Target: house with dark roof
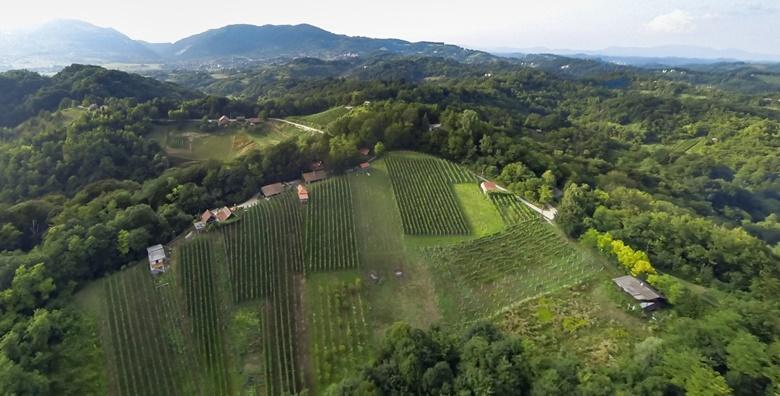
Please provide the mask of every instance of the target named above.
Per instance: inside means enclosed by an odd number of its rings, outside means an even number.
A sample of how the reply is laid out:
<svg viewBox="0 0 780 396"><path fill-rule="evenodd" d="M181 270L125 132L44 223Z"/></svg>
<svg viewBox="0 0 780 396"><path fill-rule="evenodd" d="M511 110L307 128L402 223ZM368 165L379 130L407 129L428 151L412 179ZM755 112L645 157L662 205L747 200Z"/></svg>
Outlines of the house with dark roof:
<svg viewBox="0 0 780 396"><path fill-rule="evenodd" d="M641 308L645 311L651 311L661 308L666 299L644 282L632 276L627 275L612 279L614 280L612 281L625 292L638 302Z"/></svg>
<svg viewBox="0 0 780 396"><path fill-rule="evenodd" d="M284 185L281 183L274 183L262 187L261 190L262 194L267 198L269 198L282 193L283 191L284 193Z"/></svg>
<svg viewBox="0 0 780 396"><path fill-rule="evenodd" d="M306 173L303 173L302 176L305 182L309 184L312 183L326 179L328 175L327 171L321 170L317 171L314 171Z"/></svg>

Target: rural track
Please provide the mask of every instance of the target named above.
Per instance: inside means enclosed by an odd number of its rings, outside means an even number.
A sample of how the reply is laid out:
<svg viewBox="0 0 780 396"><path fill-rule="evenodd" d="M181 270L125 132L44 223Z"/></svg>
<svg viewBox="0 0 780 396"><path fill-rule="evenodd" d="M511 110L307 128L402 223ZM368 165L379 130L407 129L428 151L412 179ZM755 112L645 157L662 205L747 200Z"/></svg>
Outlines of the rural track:
<svg viewBox="0 0 780 396"><path fill-rule="evenodd" d="M296 127L303 130L317 133L324 134L326 133L322 130L318 129L302 124L287 120L283 119L275 118L269 118L269 120L285 123Z"/></svg>

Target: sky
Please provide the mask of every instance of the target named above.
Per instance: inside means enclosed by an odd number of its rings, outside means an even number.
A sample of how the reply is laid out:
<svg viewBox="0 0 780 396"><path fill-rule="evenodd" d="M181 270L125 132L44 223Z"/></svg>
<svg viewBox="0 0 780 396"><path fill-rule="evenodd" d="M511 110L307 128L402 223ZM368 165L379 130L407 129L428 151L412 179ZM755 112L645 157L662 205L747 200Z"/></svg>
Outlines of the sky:
<svg viewBox="0 0 780 396"><path fill-rule="evenodd" d="M780 0L490 0L474 1L452 0L402 0L382 1L360 0L277 0L273 1L255 0L23 0L4 5L0 20L0 31L27 27L54 19L79 19L104 27L112 27L133 38L154 42L169 42L209 29L237 23L264 24L286 24L309 23L336 33L417 41L440 41L481 49L537 48L597 50L609 47L650 47L672 45L688 45L724 49L735 49L762 54L780 54Z"/></svg>

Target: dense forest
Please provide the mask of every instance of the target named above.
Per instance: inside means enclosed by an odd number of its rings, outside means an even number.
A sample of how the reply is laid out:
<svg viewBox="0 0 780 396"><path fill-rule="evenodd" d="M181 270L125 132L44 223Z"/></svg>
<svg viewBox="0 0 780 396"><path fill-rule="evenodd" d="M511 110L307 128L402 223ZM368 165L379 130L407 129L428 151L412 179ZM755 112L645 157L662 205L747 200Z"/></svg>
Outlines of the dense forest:
<svg viewBox="0 0 780 396"><path fill-rule="evenodd" d="M0 388L6 394L87 394L100 392L98 349L87 319L66 304L74 292L86 283L142 258L149 243L171 240L188 226L200 208L243 202L265 183L294 179L311 161L325 159L337 172L356 164L358 147L417 150L448 158L504 185L533 202L558 207L558 224L570 237L599 248L598 238L620 241L643 253L663 273L652 281L672 302L671 314L659 326L662 337L648 337L610 365L593 367L551 344L531 343L486 324L459 330L436 328L424 332L400 324L387 334L377 357L355 376L329 391L333 394L686 394L774 394L780 390L780 272L780 105L776 98L732 80L712 85L727 72L691 71L695 78L624 67L599 69L588 62L582 75L545 70L515 60L468 65L436 58L381 56L364 62L300 60L234 72L223 78L192 72L157 75L188 87L95 67L73 65L51 78L18 71L0 74L0 215ZM216 118L223 114L268 117L302 116L345 104L356 108L327 125L328 134L286 141L227 162L207 161L173 166L159 145L148 138L154 124L163 120ZM99 110L73 112L74 107L99 104Z"/></svg>

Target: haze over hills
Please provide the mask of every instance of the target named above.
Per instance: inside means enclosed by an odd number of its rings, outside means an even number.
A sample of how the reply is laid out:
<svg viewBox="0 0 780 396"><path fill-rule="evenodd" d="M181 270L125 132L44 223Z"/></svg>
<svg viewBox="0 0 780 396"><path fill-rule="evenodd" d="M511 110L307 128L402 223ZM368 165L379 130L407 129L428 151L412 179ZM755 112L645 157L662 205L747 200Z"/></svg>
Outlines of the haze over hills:
<svg viewBox="0 0 780 396"><path fill-rule="evenodd" d="M667 46L645 47L610 47L598 50L554 49L543 47L522 48L518 49L510 48L502 48L484 49L487 51L499 55L513 57L520 57L526 54L553 54L563 56L586 59L594 59L613 63L637 66L645 66L662 65L675 66L697 64L706 64L740 62L780 62L780 55L764 54L753 53L736 49L719 49L697 46L675 45Z"/></svg>
<svg viewBox="0 0 780 396"><path fill-rule="evenodd" d="M32 30L11 33L0 37L0 69L21 68L40 69L49 67L55 69L73 63L109 64L113 63L192 64L244 61L259 61L277 58L315 57L327 59L346 58L381 53L438 56L467 61L473 58L490 58L488 54L478 51L441 43L424 42L412 43L404 40L357 37L335 34L307 24L295 25L231 25L197 34L172 43L150 43L132 39L114 29L98 27L85 22L70 20L60 20L50 22Z"/></svg>

